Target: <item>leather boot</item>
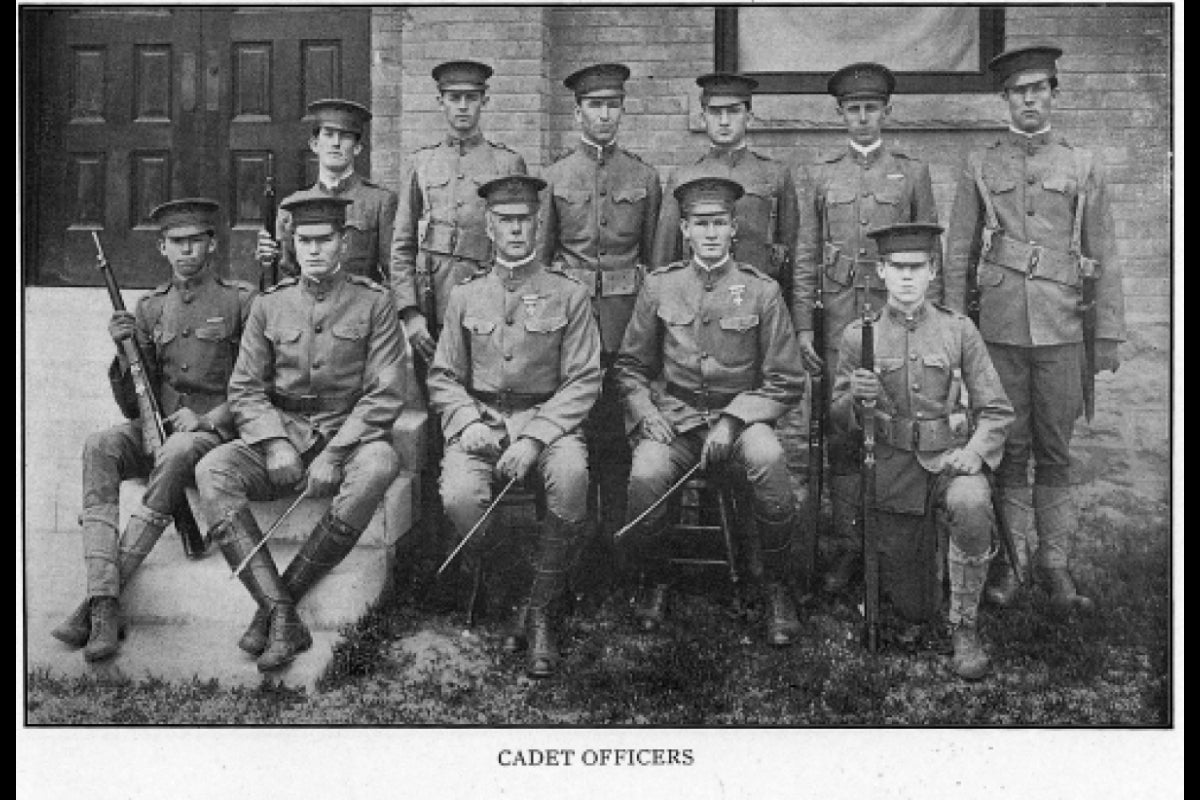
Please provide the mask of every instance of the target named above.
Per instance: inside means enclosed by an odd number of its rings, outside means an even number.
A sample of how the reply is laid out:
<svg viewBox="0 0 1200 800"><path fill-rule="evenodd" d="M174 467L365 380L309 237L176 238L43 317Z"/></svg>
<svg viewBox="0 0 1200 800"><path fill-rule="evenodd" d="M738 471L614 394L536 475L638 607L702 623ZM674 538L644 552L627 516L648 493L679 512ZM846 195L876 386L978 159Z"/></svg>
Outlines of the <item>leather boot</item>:
<svg viewBox="0 0 1200 800"><path fill-rule="evenodd" d="M143 507L130 518L120 542L118 556L119 585L123 589L154 546L165 528L170 522L170 517ZM86 598L64 621L52 631L51 635L73 648L86 646L90 636L91 603ZM125 632L123 617L118 632L122 638Z"/></svg>
<svg viewBox="0 0 1200 800"><path fill-rule="evenodd" d="M1095 609L1092 599L1078 593L1075 583L1069 569L1069 565L1077 521L1069 487L1035 486L1033 491L1034 511L1039 541L1037 560L1037 576L1044 589L1049 593L1051 606L1057 613L1067 614L1076 609L1087 614Z"/></svg>
<svg viewBox="0 0 1200 800"><path fill-rule="evenodd" d="M1003 487L1002 505L1006 527L1013 544L1017 561L1015 565L1010 564L1006 551L1003 547L999 548L984 595L989 602L999 607L1006 608L1012 606L1019 596L1020 588L1014 569L1028 582L1031 542L1033 537L1034 515L1032 500L1032 490L1028 487Z"/></svg>
<svg viewBox="0 0 1200 800"><path fill-rule="evenodd" d="M528 626L529 648L526 673L529 677L539 679L551 676L557 668L560 656L549 611L543 608L531 608L528 613Z"/></svg>
<svg viewBox="0 0 1200 800"><path fill-rule="evenodd" d="M782 520L770 520L756 515L755 522L759 537L765 580L764 592L767 609L766 620L766 639L771 646L782 647L790 645L799 637L801 629L789 587L788 567L791 563L790 548L796 522L794 514Z"/></svg>
<svg viewBox="0 0 1200 800"><path fill-rule="evenodd" d="M990 659L983 647L975 624L962 624L954 627L952 637L953 651L952 668L958 676L966 680L977 680L982 678L990 671Z"/></svg>
<svg viewBox="0 0 1200 800"><path fill-rule="evenodd" d="M312 642L309 632L297 615L295 605L268 551L264 547L254 555L239 575L245 587L260 607L256 615L265 614L269 619L267 645L258 659L260 670L272 669L290 662L296 654L310 647ZM243 507L235 513L227 515L211 532L211 540L217 543L230 568L236 568L250 553L263 535L249 507Z"/></svg>
<svg viewBox="0 0 1200 800"><path fill-rule="evenodd" d="M527 675L536 678L548 677L557 667L559 656L550 609L561 600L566 586L568 570L572 559L572 550L582 538L587 521L570 523L547 511L542 527L538 550L534 560L535 573L528 600L526 617L528 645Z"/></svg>
<svg viewBox="0 0 1200 800"><path fill-rule="evenodd" d="M647 633L653 633L659 630L665 620L668 604L670 584L658 575L651 575L647 578L651 588L643 590L635 607L634 616L641 630Z"/></svg>
<svg viewBox="0 0 1200 800"><path fill-rule="evenodd" d="M764 585L767 605L766 634L767 642L774 647L784 647L793 644L800 635L801 627L792 598L787 586L780 582L769 582Z"/></svg>
<svg viewBox="0 0 1200 800"><path fill-rule="evenodd" d="M858 475L831 475L830 480L830 491L834 545L836 549L830 566L823 577L823 588L826 593L836 594L846 591L857 575L861 567L861 535L855 523L857 513Z"/></svg>
<svg viewBox="0 0 1200 800"><path fill-rule="evenodd" d="M511 654L523 651L527 645L526 627L529 608L526 603L522 603L516 610L510 631L506 634L502 642L502 651Z"/></svg>
<svg viewBox="0 0 1200 800"><path fill-rule="evenodd" d="M118 651L120 634L120 612L117 597L97 596L90 600L90 634L84 649L84 657L89 662L108 659Z"/></svg>

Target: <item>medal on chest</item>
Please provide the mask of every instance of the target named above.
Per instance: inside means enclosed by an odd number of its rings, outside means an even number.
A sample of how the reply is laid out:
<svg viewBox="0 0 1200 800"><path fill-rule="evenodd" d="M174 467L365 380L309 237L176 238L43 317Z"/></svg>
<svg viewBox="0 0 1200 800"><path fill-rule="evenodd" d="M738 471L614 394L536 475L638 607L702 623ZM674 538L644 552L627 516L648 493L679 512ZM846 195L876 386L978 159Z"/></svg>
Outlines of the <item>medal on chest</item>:
<svg viewBox="0 0 1200 800"><path fill-rule="evenodd" d="M526 316L531 318L539 316L543 298L538 294L528 294L522 295L521 299L525 309Z"/></svg>
<svg viewBox="0 0 1200 800"><path fill-rule="evenodd" d="M744 302L746 285L744 284L733 284L728 287L730 294L732 303L736 306L740 306Z"/></svg>

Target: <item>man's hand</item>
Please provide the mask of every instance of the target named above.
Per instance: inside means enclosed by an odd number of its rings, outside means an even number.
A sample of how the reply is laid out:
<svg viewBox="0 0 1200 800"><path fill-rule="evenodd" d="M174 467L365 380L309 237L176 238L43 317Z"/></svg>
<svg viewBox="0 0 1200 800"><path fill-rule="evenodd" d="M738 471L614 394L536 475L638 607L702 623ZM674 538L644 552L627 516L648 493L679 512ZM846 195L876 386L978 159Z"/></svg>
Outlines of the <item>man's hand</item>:
<svg viewBox="0 0 1200 800"><path fill-rule="evenodd" d="M537 460L543 448L542 444L536 440L526 437L520 437L505 450L495 466L495 471L506 480L514 478L522 478L526 475Z"/></svg>
<svg viewBox="0 0 1200 800"><path fill-rule="evenodd" d="M1107 370L1115 373L1119 365L1118 342L1115 340L1097 339L1095 353L1095 374Z"/></svg>
<svg viewBox="0 0 1200 800"><path fill-rule="evenodd" d="M732 450L733 443L740 434L743 427L741 421L723 414L718 421L710 430L704 444L700 459L701 469L707 469L709 465L718 465L724 463L728 458Z"/></svg>
<svg viewBox="0 0 1200 800"><path fill-rule="evenodd" d="M311 463L308 470L306 492L313 497L325 497L333 495L341 484L344 476L341 464L326 450L321 452Z"/></svg>
<svg viewBox="0 0 1200 800"><path fill-rule="evenodd" d="M412 311L402 316L402 322L407 337L412 347L426 363L432 363L436 350L436 342L430 333L425 317L418 312Z"/></svg>
<svg viewBox="0 0 1200 800"><path fill-rule="evenodd" d="M208 431L214 430L212 424L204 417L185 407L181 407L170 415L164 420L173 432L185 432Z"/></svg>
<svg viewBox="0 0 1200 800"><path fill-rule="evenodd" d="M856 368L852 374L850 382L851 395L857 402L877 401L882 393L881 383L877 375L872 371L862 368Z"/></svg>
<svg viewBox="0 0 1200 800"><path fill-rule="evenodd" d="M798 343L800 347L803 365L809 373L818 373L824 368L824 362L813 346L814 333L810 330L797 332Z"/></svg>
<svg viewBox="0 0 1200 800"><path fill-rule="evenodd" d="M669 444L676 438L676 433L670 422L658 412L652 412L642 419L640 423L641 431L645 438L663 444Z"/></svg>
<svg viewBox="0 0 1200 800"><path fill-rule="evenodd" d="M268 266L276 262L281 257L281 249L279 243L274 240L271 234L264 230L260 229L257 235L255 258L261 265Z"/></svg>
<svg viewBox="0 0 1200 800"><path fill-rule="evenodd" d="M473 455L484 457L498 457L502 451L500 439L496 432L484 423L476 421L470 424L461 432L459 443L463 450Z"/></svg>
<svg viewBox="0 0 1200 800"><path fill-rule="evenodd" d="M304 473L302 461L299 453L292 443L285 439L272 439L267 441L266 448L265 464L271 484L280 488L293 488L300 482Z"/></svg>
<svg viewBox="0 0 1200 800"><path fill-rule="evenodd" d="M961 447L945 454L942 464L942 471L954 475L976 475L982 470L983 462L982 457L976 453Z"/></svg>
<svg viewBox="0 0 1200 800"><path fill-rule="evenodd" d="M136 321L133 313L126 311L114 311L109 323L108 328L109 335L119 347L124 340L134 337L136 330Z"/></svg>

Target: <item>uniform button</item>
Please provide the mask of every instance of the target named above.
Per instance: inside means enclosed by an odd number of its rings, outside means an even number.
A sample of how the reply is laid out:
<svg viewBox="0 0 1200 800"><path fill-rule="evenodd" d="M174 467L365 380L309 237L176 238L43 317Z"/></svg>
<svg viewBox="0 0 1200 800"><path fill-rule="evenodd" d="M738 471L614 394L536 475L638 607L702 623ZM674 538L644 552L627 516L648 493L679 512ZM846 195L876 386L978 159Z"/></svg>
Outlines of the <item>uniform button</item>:
<svg viewBox="0 0 1200 800"><path fill-rule="evenodd" d="M1028 210L1027 211L1027 215L1031 217L1035 215L1035 211L1034 209L1030 209Z"/></svg>
<svg viewBox="0 0 1200 800"><path fill-rule="evenodd" d="M461 180L465 178L465 174L463 173L459 173L457 177L458 177L459 180Z"/></svg>
<svg viewBox="0 0 1200 800"><path fill-rule="evenodd" d="M861 193L861 197L866 198L870 197L870 193L866 191L865 191Z"/></svg>
<svg viewBox="0 0 1200 800"><path fill-rule="evenodd" d="M319 361L315 361L311 364L313 369L318 369L322 367L324 363Z"/></svg>
<svg viewBox="0 0 1200 800"><path fill-rule="evenodd" d="M1031 175L1027 176L1027 183L1031 185L1035 184L1036 180L1035 176Z"/></svg>
<svg viewBox="0 0 1200 800"><path fill-rule="evenodd" d="M182 336L186 338L186 337L190 336L191 330L190 332L190 328L184 328L182 332Z"/></svg>
<svg viewBox="0 0 1200 800"><path fill-rule="evenodd" d="M918 359L918 355L916 352L912 352L911 354L910 352L910 359L914 361Z"/></svg>
<svg viewBox="0 0 1200 800"><path fill-rule="evenodd" d="M180 369L185 372L189 370L189 365L185 363L180 365Z"/></svg>
<svg viewBox="0 0 1200 800"><path fill-rule="evenodd" d="M710 317L707 315L703 315L701 318L702 323L705 324L709 324L710 322Z"/></svg>
<svg viewBox="0 0 1200 800"><path fill-rule="evenodd" d="M322 293L320 293L316 295L316 300L318 301L322 301L325 299L325 295Z"/></svg>
<svg viewBox="0 0 1200 800"><path fill-rule="evenodd" d="M506 291L511 293L515 291L515 287L510 285L506 285L505 287Z"/></svg>
<svg viewBox="0 0 1200 800"><path fill-rule="evenodd" d="M706 292L711 292L716 288L712 285L706 284L704 288Z"/></svg>
<svg viewBox="0 0 1200 800"><path fill-rule="evenodd" d="M920 384L918 383L912 383L912 389L917 392L920 388Z"/></svg>
<svg viewBox="0 0 1200 800"><path fill-rule="evenodd" d="M608 222L607 218L602 218L600 221L601 226L606 226Z"/></svg>
<svg viewBox="0 0 1200 800"><path fill-rule="evenodd" d="M465 201L461 200L458 200L456 204L457 204L457 206L461 207L465 205Z"/></svg>
<svg viewBox="0 0 1200 800"><path fill-rule="evenodd" d="M607 189L605 188L600 188L599 193L600 196L605 196L607 193Z"/></svg>
<svg viewBox="0 0 1200 800"><path fill-rule="evenodd" d="M869 224L868 220L864 219L860 220L860 222L861 226L866 226Z"/></svg>
<svg viewBox="0 0 1200 800"><path fill-rule="evenodd" d="M316 324L314 328L315 333L322 333L324 327L320 324Z"/></svg>
<svg viewBox="0 0 1200 800"><path fill-rule="evenodd" d="M189 304L193 301L193 297L191 294L185 293L182 298L182 299L185 304Z"/></svg>
<svg viewBox="0 0 1200 800"><path fill-rule="evenodd" d="M860 248L858 252L859 256L865 256L867 253L867 249L865 248Z"/></svg>
<svg viewBox="0 0 1200 800"><path fill-rule="evenodd" d="M705 359L709 357L709 354L706 352L702 352L701 351L700 356L701 359ZM700 388L703 388L703 384L702 387Z"/></svg>
<svg viewBox="0 0 1200 800"><path fill-rule="evenodd" d="M507 317L505 321L507 325L513 325L515 320L511 317Z"/></svg>
<svg viewBox="0 0 1200 800"><path fill-rule="evenodd" d="M510 353L505 353L503 358L507 361L511 361L513 359L513 355Z"/></svg>
<svg viewBox="0 0 1200 800"><path fill-rule="evenodd" d="M599 252L600 257L601 256L603 256L607 255L607 251L601 250Z"/></svg>

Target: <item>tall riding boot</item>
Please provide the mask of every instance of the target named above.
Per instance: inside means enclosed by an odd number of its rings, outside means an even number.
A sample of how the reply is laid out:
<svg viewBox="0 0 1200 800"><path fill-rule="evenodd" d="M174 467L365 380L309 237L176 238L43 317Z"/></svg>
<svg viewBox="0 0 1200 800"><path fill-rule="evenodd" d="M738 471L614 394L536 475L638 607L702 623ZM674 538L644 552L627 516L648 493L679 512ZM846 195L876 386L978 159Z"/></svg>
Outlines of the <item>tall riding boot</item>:
<svg viewBox="0 0 1200 800"><path fill-rule="evenodd" d="M1028 487L1003 487L1002 505L1005 524L1014 547L1017 564L1011 566L1005 548L1000 547L992 564L991 575L985 590L985 596L990 603L1000 607L1010 607L1018 597L1020 586L1013 568L1021 575L1023 581L1028 585L1030 570L1030 558L1034 533L1033 490Z"/></svg>
<svg viewBox="0 0 1200 800"><path fill-rule="evenodd" d="M149 553L170 521L170 517L143 507L134 512L127 524L119 545L117 567L120 590L124 588L136 570ZM90 621L91 611L90 599L85 599L68 618L51 632L54 637L74 648L83 647L88 641L91 629ZM124 627L122 619L118 626L118 636L124 636Z"/></svg>
<svg viewBox="0 0 1200 800"><path fill-rule="evenodd" d="M791 562L789 554L796 518L792 516L780 521L770 521L757 516L756 525L759 533L764 574L764 599L766 607L766 640L771 646L781 647L793 644L800 634L801 627L792 597L788 569Z"/></svg>
<svg viewBox="0 0 1200 800"><path fill-rule="evenodd" d="M554 673L560 659L556 638L552 607L561 600L565 589L573 549L582 538L587 524L586 520L574 523L570 523L548 512L543 523L537 556L534 564L535 572L527 605L526 625L529 642L527 673L532 678L544 678Z"/></svg>
<svg viewBox="0 0 1200 800"><path fill-rule="evenodd" d="M992 551L974 556L966 555L952 539L948 547L947 557L950 589L949 621L952 629L953 652L952 667L957 675L966 680L978 680L986 675L990 667L990 660L979 638L977 626L977 614L980 597L987 578L989 564L993 555Z"/></svg>
<svg viewBox="0 0 1200 800"><path fill-rule="evenodd" d="M268 618L268 645L256 661L260 671L268 671L290 663L298 653L308 649L312 643L311 636L296 612L295 603L286 588L269 553L264 547L253 556L239 575L244 585ZM219 545L223 555L232 568L236 568L250 553L263 535L251 511L245 506L235 513L228 515L213 529L211 539Z"/></svg>
<svg viewBox="0 0 1200 800"><path fill-rule="evenodd" d="M859 479L858 475L830 475L830 492L832 515L834 554L823 581L824 591L831 594L843 592L848 588L861 566L862 558L861 534L855 523L858 510L857 505Z"/></svg>
<svg viewBox="0 0 1200 800"><path fill-rule="evenodd" d="M284 571L282 579L289 595L297 605L315 583L344 559L355 545L362 533L333 516L332 512L327 512L312 531L299 551ZM251 623L239 641L239 648L256 656L261 655L268 645L270 611L260 606Z"/></svg>
<svg viewBox="0 0 1200 800"><path fill-rule="evenodd" d="M666 515L648 526L644 523L636 529L626 535L634 540L622 543L623 552L629 554L625 560L635 574L640 574L634 612L635 622L642 631L652 633L658 630L665 620L668 605L670 585L670 575L667 557L661 551L661 540L667 529Z"/></svg>
<svg viewBox="0 0 1200 800"><path fill-rule="evenodd" d="M1039 540L1036 563L1039 580L1049 593L1052 607L1059 613L1068 613L1074 608L1086 613L1095 609L1092 599L1078 593L1069 566L1077 522L1076 514L1069 486L1035 486L1033 492L1034 512Z"/></svg>

